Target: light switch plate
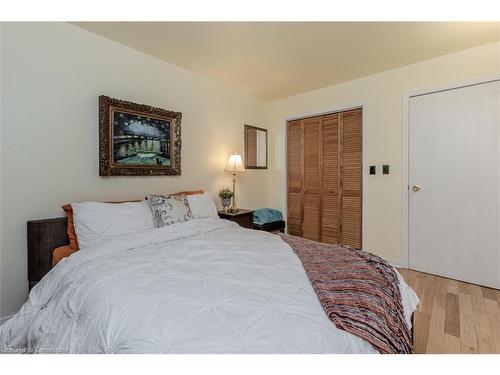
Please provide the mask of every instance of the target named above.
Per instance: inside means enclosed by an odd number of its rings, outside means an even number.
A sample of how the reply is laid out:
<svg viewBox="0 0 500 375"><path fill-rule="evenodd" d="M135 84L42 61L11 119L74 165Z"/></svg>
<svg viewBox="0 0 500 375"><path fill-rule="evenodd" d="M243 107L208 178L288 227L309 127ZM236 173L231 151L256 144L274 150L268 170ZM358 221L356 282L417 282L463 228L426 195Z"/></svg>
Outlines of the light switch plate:
<svg viewBox="0 0 500 375"><path fill-rule="evenodd" d="M371 175L375 175L376 173L376 166L370 166L369 169L369 174Z"/></svg>
<svg viewBox="0 0 500 375"><path fill-rule="evenodd" d="M383 165L382 168L382 173L385 174L389 174L389 165Z"/></svg>

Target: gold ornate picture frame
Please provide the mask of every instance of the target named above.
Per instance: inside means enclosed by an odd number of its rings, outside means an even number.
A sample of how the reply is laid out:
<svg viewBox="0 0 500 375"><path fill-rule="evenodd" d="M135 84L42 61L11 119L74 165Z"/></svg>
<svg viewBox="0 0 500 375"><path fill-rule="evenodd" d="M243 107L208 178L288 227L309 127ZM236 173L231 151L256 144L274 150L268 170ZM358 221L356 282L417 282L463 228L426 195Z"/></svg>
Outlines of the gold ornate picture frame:
<svg viewBox="0 0 500 375"><path fill-rule="evenodd" d="M146 176L169 175L181 175L181 125L182 113L116 99L105 96L99 96L99 176Z"/></svg>

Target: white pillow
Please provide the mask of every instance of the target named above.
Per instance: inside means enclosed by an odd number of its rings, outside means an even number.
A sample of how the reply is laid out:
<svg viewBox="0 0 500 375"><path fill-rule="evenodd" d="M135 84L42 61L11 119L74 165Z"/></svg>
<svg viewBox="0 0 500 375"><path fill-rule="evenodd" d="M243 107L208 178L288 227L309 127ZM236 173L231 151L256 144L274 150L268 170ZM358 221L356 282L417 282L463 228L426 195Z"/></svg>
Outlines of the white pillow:
<svg viewBox="0 0 500 375"><path fill-rule="evenodd" d="M207 191L202 194L187 195L187 200L194 218L218 218L218 214L216 206L211 196Z"/></svg>
<svg viewBox="0 0 500 375"><path fill-rule="evenodd" d="M147 201L151 209L154 224L156 228L159 228L177 223L185 222L194 219L185 195L167 195L155 194L153 195L149 195Z"/></svg>
<svg viewBox="0 0 500 375"><path fill-rule="evenodd" d="M137 202L115 203L90 202L72 203L74 225L80 250L87 248L100 245L112 238L121 235L135 233L154 228L153 219L148 203L145 201Z"/></svg>

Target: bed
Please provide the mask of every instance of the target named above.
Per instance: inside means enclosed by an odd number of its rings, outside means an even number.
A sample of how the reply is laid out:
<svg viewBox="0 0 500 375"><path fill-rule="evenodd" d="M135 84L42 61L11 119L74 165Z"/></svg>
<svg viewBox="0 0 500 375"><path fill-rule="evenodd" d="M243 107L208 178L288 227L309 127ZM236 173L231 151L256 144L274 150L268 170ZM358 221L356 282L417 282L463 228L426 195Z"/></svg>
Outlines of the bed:
<svg viewBox="0 0 500 375"><path fill-rule="evenodd" d="M370 343L358 336L336 327L325 313L298 257L279 235L243 228L229 221L213 218L202 218L130 235L118 236L102 245L79 251L64 259L51 269L52 249L68 242L65 218L32 221L28 223L29 278L31 290L28 300L14 316L0 327L0 350L14 352L85 353L378 353ZM418 299L398 273L398 279L406 324L411 327L411 318L418 304Z"/></svg>

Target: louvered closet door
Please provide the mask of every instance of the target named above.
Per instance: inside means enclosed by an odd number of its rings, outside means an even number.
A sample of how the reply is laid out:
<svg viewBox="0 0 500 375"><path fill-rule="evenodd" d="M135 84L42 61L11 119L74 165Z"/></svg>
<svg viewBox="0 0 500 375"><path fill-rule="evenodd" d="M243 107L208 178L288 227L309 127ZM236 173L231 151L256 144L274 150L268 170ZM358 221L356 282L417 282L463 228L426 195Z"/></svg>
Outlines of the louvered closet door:
<svg viewBox="0 0 500 375"><path fill-rule="evenodd" d="M327 243L339 243L339 237L338 193L339 175L339 136L339 128L338 113L323 116L322 123L322 195L321 228L322 232L321 241Z"/></svg>
<svg viewBox="0 0 500 375"><path fill-rule="evenodd" d="M340 227L341 235L339 241L342 244L351 246L355 248L361 248L362 228L362 114L361 109L339 113L340 129L340 181L339 185L340 201Z"/></svg>
<svg viewBox="0 0 500 375"><path fill-rule="evenodd" d="M298 236L302 236L302 189L303 185L302 164L303 159L302 148L302 125L301 120L288 122L288 138L287 142L288 164L288 187L287 210L287 229L289 234Z"/></svg>
<svg viewBox="0 0 500 375"><path fill-rule="evenodd" d="M322 116L311 118L303 119L304 145L304 180L302 236L309 239L321 241L321 202L320 198L321 190L320 153L321 148L320 141L320 137Z"/></svg>
<svg viewBox="0 0 500 375"><path fill-rule="evenodd" d="M288 233L323 242L344 244L361 249L362 234L362 110L358 109L349 111L291 121L288 126Z"/></svg>

